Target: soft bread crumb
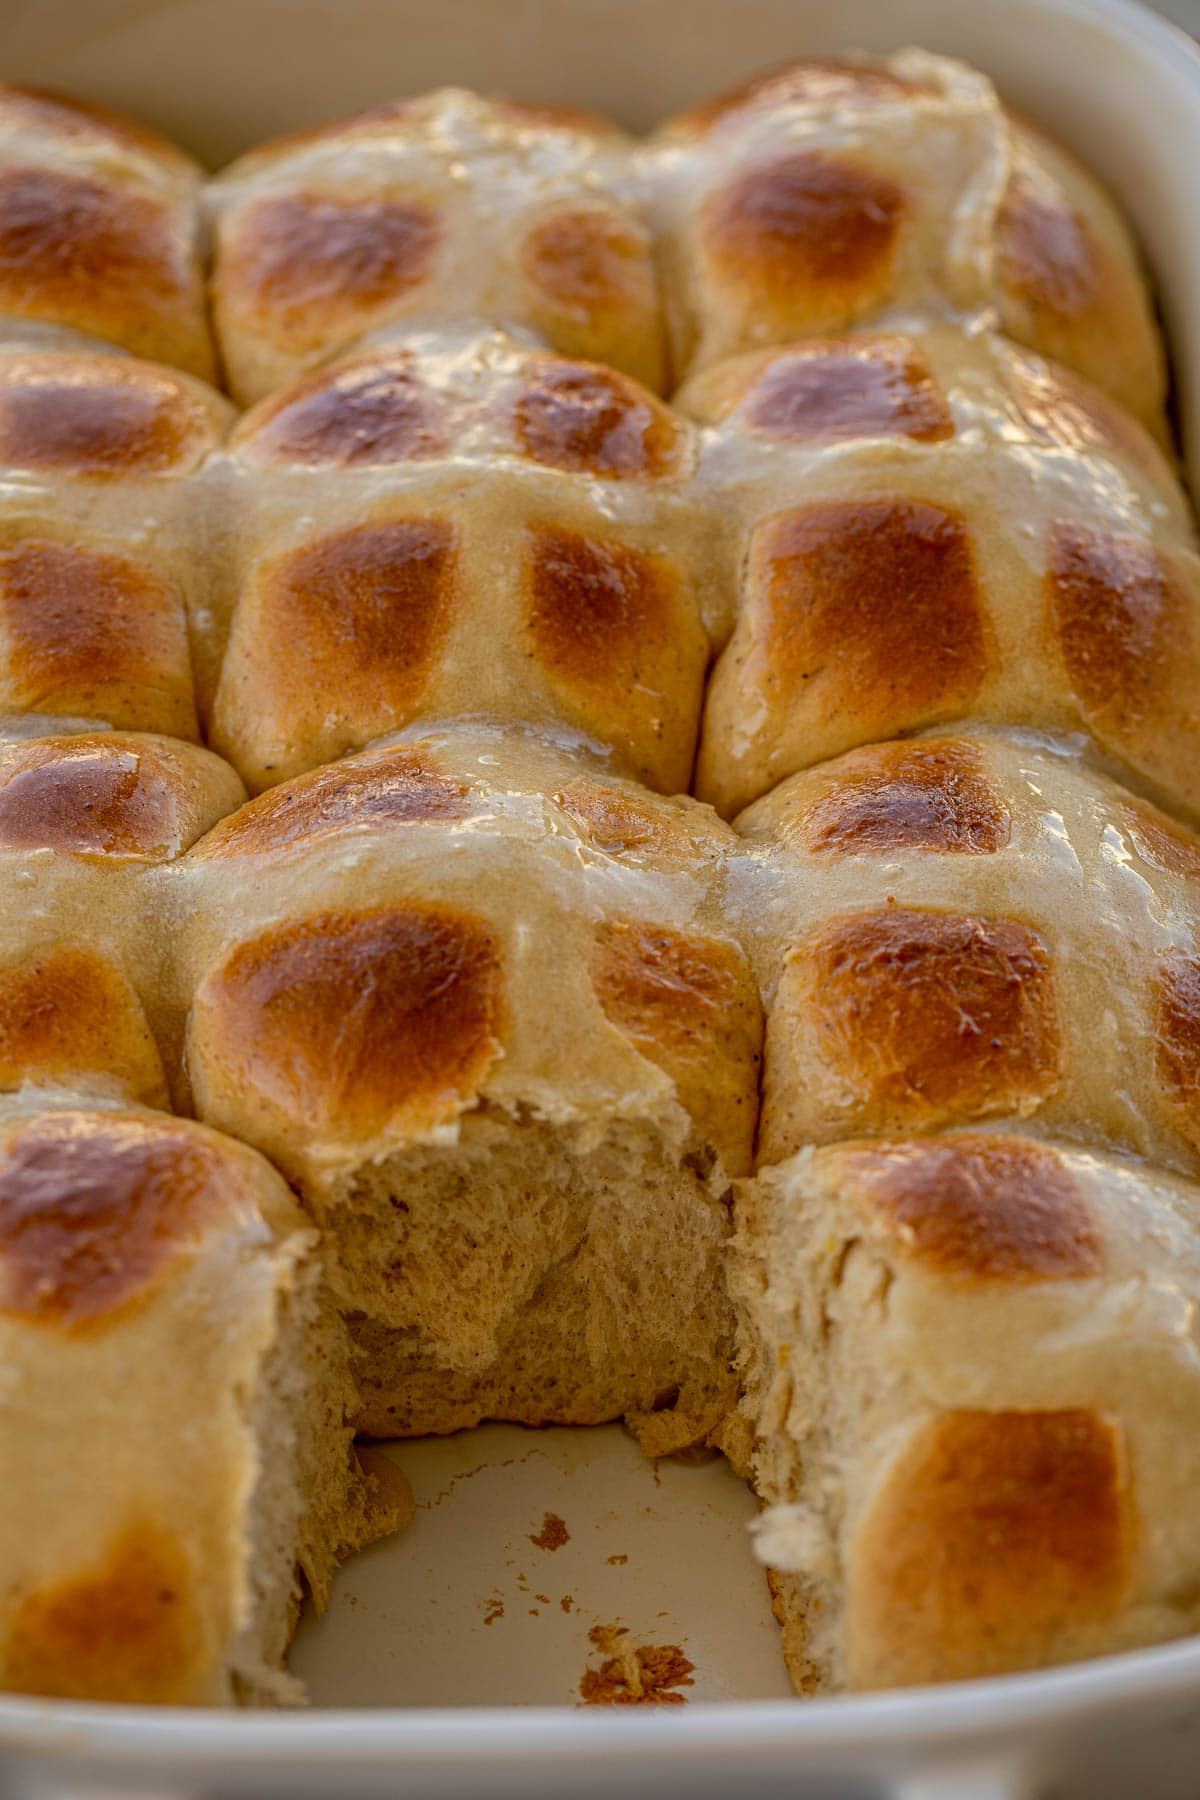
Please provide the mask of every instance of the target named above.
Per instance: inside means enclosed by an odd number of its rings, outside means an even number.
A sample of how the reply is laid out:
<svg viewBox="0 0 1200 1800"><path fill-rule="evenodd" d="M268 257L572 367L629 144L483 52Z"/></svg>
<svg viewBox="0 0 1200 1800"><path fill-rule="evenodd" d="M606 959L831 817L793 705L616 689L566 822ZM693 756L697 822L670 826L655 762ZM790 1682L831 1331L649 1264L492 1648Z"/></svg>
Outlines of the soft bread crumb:
<svg viewBox="0 0 1200 1800"><path fill-rule="evenodd" d="M764 1565L788 1572L809 1574L830 1579L836 1578L838 1564L835 1549L824 1521L812 1508L801 1503L770 1505L750 1526L755 1557Z"/></svg>
<svg viewBox="0 0 1200 1800"><path fill-rule="evenodd" d="M393 1438L456 1431L492 1417L530 1425L598 1423L624 1417L648 1456L673 1454L706 1440L734 1403L732 1310L724 1289L721 1258L730 1223L726 1184L648 1121L610 1119L593 1132L485 1107L464 1119L457 1144L414 1147L353 1171L326 1199L313 1195L313 1209L327 1228L332 1280L348 1317L359 1389L358 1429L371 1436Z"/></svg>

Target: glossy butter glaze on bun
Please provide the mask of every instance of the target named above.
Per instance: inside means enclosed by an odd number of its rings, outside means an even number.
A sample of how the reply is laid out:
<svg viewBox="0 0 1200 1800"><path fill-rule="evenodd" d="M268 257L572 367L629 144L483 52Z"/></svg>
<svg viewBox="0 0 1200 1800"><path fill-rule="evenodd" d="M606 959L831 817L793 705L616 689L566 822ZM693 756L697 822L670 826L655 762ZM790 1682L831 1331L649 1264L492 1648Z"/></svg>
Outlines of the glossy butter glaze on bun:
<svg viewBox="0 0 1200 1800"><path fill-rule="evenodd" d="M764 1504L757 1535L798 1689L891 1687L1027 1669L1165 1640L1200 1628L1196 1341L1200 1238L1200 559L1164 418L1165 359L1133 234L1093 177L962 63L912 51L795 62L696 104L640 143L595 114L439 88L266 144L209 179L180 150L98 107L0 89L0 1371L0 1489L0 1688L80 1700L204 1705L298 1699L284 1657L303 1597L323 1606L338 1559L407 1519L412 1503L388 1456L352 1439L622 1420L650 1456L725 1453Z"/></svg>

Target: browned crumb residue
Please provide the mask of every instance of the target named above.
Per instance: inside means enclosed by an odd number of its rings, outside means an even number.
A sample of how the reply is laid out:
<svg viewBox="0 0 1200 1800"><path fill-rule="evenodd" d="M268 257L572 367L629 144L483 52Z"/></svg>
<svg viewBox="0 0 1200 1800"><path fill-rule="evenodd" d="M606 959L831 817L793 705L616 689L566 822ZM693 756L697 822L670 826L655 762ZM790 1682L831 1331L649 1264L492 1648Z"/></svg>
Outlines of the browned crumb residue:
<svg viewBox="0 0 1200 1800"><path fill-rule="evenodd" d="M501 1596L494 1594L486 1603L486 1609L483 1623L489 1626L504 1616L505 1612L504 1600Z"/></svg>
<svg viewBox="0 0 1200 1800"><path fill-rule="evenodd" d="M459 1482L469 1480L482 1473L495 1469L503 1469L522 1464L537 1456L544 1456L544 1452L540 1450L531 1450L518 1457L511 1457L499 1462L482 1462L467 1470L453 1476L444 1488L431 1498L417 1502L418 1509L431 1509L440 1505L442 1501L448 1498L453 1489Z"/></svg>
<svg viewBox="0 0 1200 1800"><path fill-rule="evenodd" d="M608 1565L612 1566L623 1565L627 1564L629 1559L627 1554L615 1554L609 1556L606 1560Z"/></svg>
<svg viewBox="0 0 1200 1800"><path fill-rule="evenodd" d="M679 1689L692 1686L693 1664L677 1645L635 1645L630 1633L618 1624L594 1626L589 1632L589 1640L605 1659L599 1669L586 1668L578 1689L584 1705L627 1705L684 1704L687 1698Z"/></svg>
<svg viewBox="0 0 1200 1800"><path fill-rule="evenodd" d="M530 1534L529 1541L539 1548L548 1551L555 1551L568 1541L570 1535L563 1519L556 1514L548 1512L544 1515L541 1531L536 1534Z"/></svg>
<svg viewBox="0 0 1200 1800"><path fill-rule="evenodd" d="M566 1614L570 1613L574 1604L574 1597L570 1594L564 1594L560 1600L560 1604L562 1611Z"/></svg>

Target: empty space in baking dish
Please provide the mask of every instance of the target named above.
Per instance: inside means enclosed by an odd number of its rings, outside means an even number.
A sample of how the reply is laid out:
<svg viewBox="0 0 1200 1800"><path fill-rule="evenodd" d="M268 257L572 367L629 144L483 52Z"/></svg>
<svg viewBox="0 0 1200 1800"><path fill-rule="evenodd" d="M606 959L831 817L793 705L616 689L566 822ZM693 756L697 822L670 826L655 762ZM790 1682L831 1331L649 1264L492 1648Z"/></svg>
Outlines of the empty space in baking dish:
<svg viewBox="0 0 1200 1800"><path fill-rule="evenodd" d="M417 1513L407 1532L352 1559L337 1576L329 1611L318 1621L309 1612L300 1625L289 1662L317 1705L367 1707L502 1704L580 1704L582 1689L601 1705L623 1685L600 1680L619 1628L657 1664L668 1663L659 1703L781 1698L790 1694L764 1574L752 1556L748 1525L758 1509L748 1489L720 1459L696 1463L648 1460L619 1426L532 1430L489 1424L466 1432L389 1447L412 1483Z"/></svg>

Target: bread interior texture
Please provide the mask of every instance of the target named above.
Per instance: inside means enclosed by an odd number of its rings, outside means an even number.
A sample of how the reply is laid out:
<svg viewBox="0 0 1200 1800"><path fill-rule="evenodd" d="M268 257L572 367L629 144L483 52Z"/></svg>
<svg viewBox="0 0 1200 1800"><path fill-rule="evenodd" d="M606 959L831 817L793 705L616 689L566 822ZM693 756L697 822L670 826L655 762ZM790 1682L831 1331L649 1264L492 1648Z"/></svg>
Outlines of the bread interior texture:
<svg viewBox="0 0 1200 1800"><path fill-rule="evenodd" d="M242 1704L299 1704L306 1698L301 1684L284 1670L285 1657L306 1595L323 1612L337 1561L358 1547L407 1523L412 1508L403 1477L365 1472L354 1449L349 1418L352 1396L346 1373L344 1337L318 1262L306 1261L293 1269L291 1283L278 1290L276 1331L260 1365L246 1417L258 1467L248 1514L245 1617L230 1654L231 1687Z"/></svg>
<svg viewBox="0 0 1200 1800"><path fill-rule="evenodd" d="M451 1432L491 1418L533 1425L597 1423L624 1417L649 1455L674 1453L706 1440L734 1400L732 1308L725 1287L722 1252L730 1226L730 1190L711 1157L651 1120L624 1119L562 1124L486 1106L464 1117L454 1142L412 1146L342 1175L313 1206L326 1233L333 1285L349 1325L360 1404L356 1425L369 1436L392 1437Z"/></svg>
<svg viewBox="0 0 1200 1800"><path fill-rule="evenodd" d="M778 1229L778 1200L770 1184L750 1180L738 1185L737 1230L726 1276L738 1313L739 1400L724 1422L717 1439L737 1473L750 1481L765 1507L785 1507L791 1541L806 1543L804 1574L767 1570L787 1668L800 1693L841 1686L839 1659L840 1570L837 1557L844 1498L831 1449L843 1425L853 1420L859 1391L872 1370L844 1357L838 1328L839 1312L862 1298L842 1291L854 1257L853 1248L838 1262L816 1254L793 1232ZM760 1522L758 1554L768 1560L771 1511ZM833 1364L849 1363L834 1380Z"/></svg>

